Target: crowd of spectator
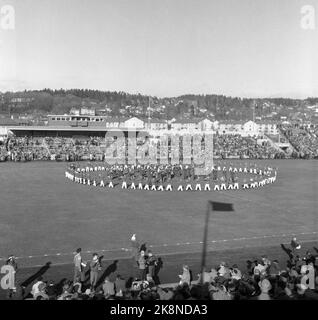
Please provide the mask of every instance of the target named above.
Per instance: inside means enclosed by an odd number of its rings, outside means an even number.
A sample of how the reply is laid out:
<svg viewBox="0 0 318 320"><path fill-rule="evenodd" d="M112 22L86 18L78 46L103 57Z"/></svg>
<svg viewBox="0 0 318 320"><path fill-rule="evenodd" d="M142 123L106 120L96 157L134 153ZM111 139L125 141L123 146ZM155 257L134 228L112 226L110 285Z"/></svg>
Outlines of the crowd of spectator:
<svg viewBox="0 0 318 320"><path fill-rule="evenodd" d="M311 159L312 158L318 158L318 126L311 128L307 126L295 124L283 124L280 128L283 133L289 141L296 151L293 156L299 158Z"/></svg>
<svg viewBox="0 0 318 320"><path fill-rule="evenodd" d="M65 161L79 161L83 160L96 161L104 161L107 148L114 140L101 137L81 137L77 138L45 137L8 137L0 146L0 161L23 161L42 160ZM247 159L265 159L282 158L285 156L284 152L279 152L266 141L259 143L257 139L252 137L243 137L240 135L225 134L221 135L215 135L213 141L214 146L213 151L215 158L228 159L228 158ZM122 138L117 141L118 145L122 145L121 152L124 157L128 157L128 142L127 138ZM151 139L140 140L137 146L145 142L152 146L156 146L159 140ZM182 159L184 144L180 138L180 148L179 152ZM161 151L157 147L157 156L163 155ZM169 145L169 151L171 155L171 149Z"/></svg>
<svg viewBox="0 0 318 320"><path fill-rule="evenodd" d="M104 139L96 137L90 137L85 139L81 138L69 138L35 137L11 137L6 139L0 147L0 161L29 161L36 160L67 161L96 160L103 161L103 143Z"/></svg>
<svg viewBox="0 0 318 320"><path fill-rule="evenodd" d="M214 135L214 153L216 157L220 157L224 159L228 158L251 159L269 159L280 158L284 157L284 152L280 152L276 149L272 147L268 141L262 141L258 144L258 139L255 137L244 137L238 134L225 134L221 135Z"/></svg>
<svg viewBox="0 0 318 320"><path fill-rule="evenodd" d="M282 266L280 262L276 260L271 261L265 254L257 260L247 261L245 271L237 265L228 265L225 261L213 267L194 277L188 265L183 265L179 276L176 276L176 283L163 285L159 282L157 266L162 258L158 258L149 251L142 248L136 248L133 259L136 263L135 267L139 269L138 277L126 279L119 274L114 273L113 282L107 274L98 286L92 279L92 274L95 264L99 265L98 255L94 253L94 257L89 264L91 276L88 286L83 278L75 274L73 281L64 279L58 283L51 281L45 281L41 275L31 284L32 288L27 295L23 286L16 284L15 288L8 291L8 299L49 300L115 300L198 300L318 300L318 249L314 247L315 253L308 251L302 256L298 252L299 246L295 237L291 242L291 248L281 245L283 249L289 256L286 265ZM82 260L77 257L81 250L78 249L76 257L81 266Z"/></svg>

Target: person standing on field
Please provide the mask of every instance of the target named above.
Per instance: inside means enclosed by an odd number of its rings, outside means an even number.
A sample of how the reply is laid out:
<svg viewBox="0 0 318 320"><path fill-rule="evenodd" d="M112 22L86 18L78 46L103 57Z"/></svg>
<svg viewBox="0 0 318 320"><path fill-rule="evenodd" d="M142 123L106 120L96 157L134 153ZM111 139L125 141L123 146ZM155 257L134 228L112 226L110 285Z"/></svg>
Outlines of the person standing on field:
<svg viewBox="0 0 318 320"><path fill-rule="evenodd" d="M84 282L85 278L84 269L86 266L86 264L82 261L81 252L81 248L78 248L74 257L74 283L78 282L79 280L82 284Z"/></svg>
<svg viewBox="0 0 318 320"><path fill-rule="evenodd" d="M101 269L101 267L98 254L94 252L92 261L90 263L90 279L91 291L95 291L98 278L98 273Z"/></svg>

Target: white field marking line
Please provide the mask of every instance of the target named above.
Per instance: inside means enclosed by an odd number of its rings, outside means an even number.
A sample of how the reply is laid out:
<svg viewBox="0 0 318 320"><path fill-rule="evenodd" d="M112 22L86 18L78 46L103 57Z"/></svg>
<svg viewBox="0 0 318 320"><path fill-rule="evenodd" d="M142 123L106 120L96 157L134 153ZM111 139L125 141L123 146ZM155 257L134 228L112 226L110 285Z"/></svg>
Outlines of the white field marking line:
<svg viewBox="0 0 318 320"><path fill-rule="evenodd" d="M61 256L70 255L74 255L77 253L75 252L71 252L69 253L48 253L41 255L20 256L17 256L16 259L40 258L45 257ZM96 251L90 250L86 251L82 251L82 253L86 253L101 252L115 252L120 251L124 251L128 250L124 248L119 249L118 248L114 249L110 249L94 250ZM0 256L0 261L5 260L8 258L1 258Z"/></svg>
<svg viewBox="0 0 318 320"><path fill-rule="evenodd" d="M316 231L309 233L302 232L304 233L279 234L277 235L265 235L261 236L245 237L229 239L211 240L207 242L215 243L218 243L234 241L240 241L260 239L269 238L274 238L287 237L303 235L308 235L317 234L318 232ZM203 242L201 241L199 242L194 242L190 243L190 242L183 243L169 244L169 246L176 246L189 245L193 245L202 244ZM168 246L165 244L163 245L153 245L150 247L157 247Z"/></svg>
<svg viewBox="0 0 318 320"><path fill-rule="evenodd" d="M186 254L201 254L201 251L196 251L198 250L192 251L194 250L190 251L184 251L164 252L160 252L156 253L156 256L168 256ZM223 248L219 250L234 250L250 248L257 248L258 246L249 245L245 245L243 246L238 246L232 247L229 249L225 249ZM116 258L107 259L103 260L104 262L109 261L113 261L114 259L119 260L128 260L132 257L128 256L122 257L117 257L116 255ZM58 266L69 265L73 263L71 262L62 262L60 263L52 263L52 266ZM26 266L23 268L27 269L25 268L43 267L43 263L42 265L34 265ZM304 243L313 242L318 240L317 238L313 239L309 239L301 242ZM212 250L211 248L207 248L207 252L209 252L220 251L215 248ZM288 244L286 242L282 244Z"/></svg>
<svg viewBox="0 0 318 320"><path fill-rule="evenodd" d="M306 235L311 235L318 234L318 231L314 231L309 233L304 232L300 233L281 234L271 235L256 236L250 237L245 237L229 239L210 240L208 243L218 243L236 241L246 241L259 239L274 238L282 238L295 236ZM190 242L171 244L149 245L147 246L152 248L169 247L179 246L198 245L204 243L201 241L199 242ZM37 255L22 257L16 257L16 259L29 259L46 257L51 256L51 257L56 256L62 256L75 255L75 251L70 253L59 253L51 254ZM120 248L116 249L111 249L93 250L85 251L81 253L101 252L105 252L132 251L132 248ZM6 260L6 258L0 258L0 260Z"/></svg>

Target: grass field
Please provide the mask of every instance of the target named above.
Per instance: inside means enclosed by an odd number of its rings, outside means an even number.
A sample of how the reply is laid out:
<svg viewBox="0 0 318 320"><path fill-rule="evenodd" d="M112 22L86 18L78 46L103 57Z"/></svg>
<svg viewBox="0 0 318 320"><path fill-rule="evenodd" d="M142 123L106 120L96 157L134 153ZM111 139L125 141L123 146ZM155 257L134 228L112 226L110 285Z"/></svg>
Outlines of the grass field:
<svg viewBox="0 0 318 320"><path fill-rule="evenodd" d="M208 199L234 203L235 212L213 213L210 218L209 231L209 250L221 250L254 246L272 246L285 239L289 241L292 234L296 234L300 240L307 241L318 239L317 196L317 161L279 160L263 161L263 163L278 168L278 176L275 184L258 189L220 192L152 192L90 187L72 183L64 178L66 163L44 162L14 163L0 163L0 256L3 258L12 253L21 258L19 264L26 266L40 265L50 257L50 261L57 263L72 262L72 252L78 247L82 247L85 258L89 259L93 251L103 253L106 259L123 258L130 255L124 248L129 248L131 234L136 233L141 241L147 242L154 252L162 254L168 253L173 254L201 251L205 212Z"/></svg>
<svg viewBox="0 0 318 320"><path fill-rule="evenodd" d="M294 233L302 244L301 254L318 246L317 189L317 161L275 160L261 163L278 168L278 176L275 184L258 189L220 192L152 192L90 187L72 183L64 177L65 164L52 162L0 163L0 266L9 253L18 256L19 271L17 275L17 281L26 286L27 293L31 288L34 280L40 275L58 282L65 278L73 279L72 253L78 246L82 247L84 260L90 260L93 250L103 255L103 267L98 284L109 274L113 278L118 271L126 278L138 275L130 258L130 235L137 232L140 241L144 243L163 259L163 268L159 275L162 283L175 282L183 263L187 263L192 270L195 278L200 269L200 263L205 212L208 199L234 203L234 212L214 212L210 215L207 266L213 266L224 260L230 264L236 263L243 269L246 260L259 258L261 254L266 254L272 259L278 259L284 266L287 256L280 247L281 242L287 244ZM0 289L0 300L5 298L6 292ZM50 268L45 264L51 261Z"/></svg>

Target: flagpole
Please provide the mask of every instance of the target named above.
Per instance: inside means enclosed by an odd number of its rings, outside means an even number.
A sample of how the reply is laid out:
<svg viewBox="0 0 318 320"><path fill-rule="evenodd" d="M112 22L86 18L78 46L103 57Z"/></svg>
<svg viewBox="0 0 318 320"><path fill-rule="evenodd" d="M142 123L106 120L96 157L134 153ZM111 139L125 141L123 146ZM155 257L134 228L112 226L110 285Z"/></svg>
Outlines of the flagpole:
<svg viewBox="0 0 318 320"><path fill-rule="evenodd" d="M205 271L206 259L207 244L208 230L209 217L210 213L211 205L210 201L208 201L207 206L207 208L205 220L205 224L203 240L202 256L201 263L201 277L200 282L203 286L203 275Z"/></svg>
<svg viewBox="0 0 318 320"><path fill-rule="evenodd" d="M150 127L150 95L148 98L148 131Z"/></svg>
<svg viewBox="0 0 318 320"><path fill-rule="evenodd" d="M255 122L255 100L253 100L253 122Z"/></svg>
<svg viewBox="0 0 318 320"><path fill-rule="evenodd" d="M213 129L212 127L212 168L211 169L213 174L214 162L214 154L213 156L214 148L214 144L213 146L214 140L213 142L214 138L214 134Z"/></svg>
<svg viewBox="0 0 318 320"><path fill-rule="evenodd" d="M210 211L219 211L223 212L230 211L234 211L233 206L233 204L227 203L223 203L211 201L208 201L207 206L207 208L205 220L204 234L203 241L202 255L201 266L201 275L200 284L203 285L203 275L205 271L206 263L207 241L208 243L208 229L209 221Z"/></svg>

